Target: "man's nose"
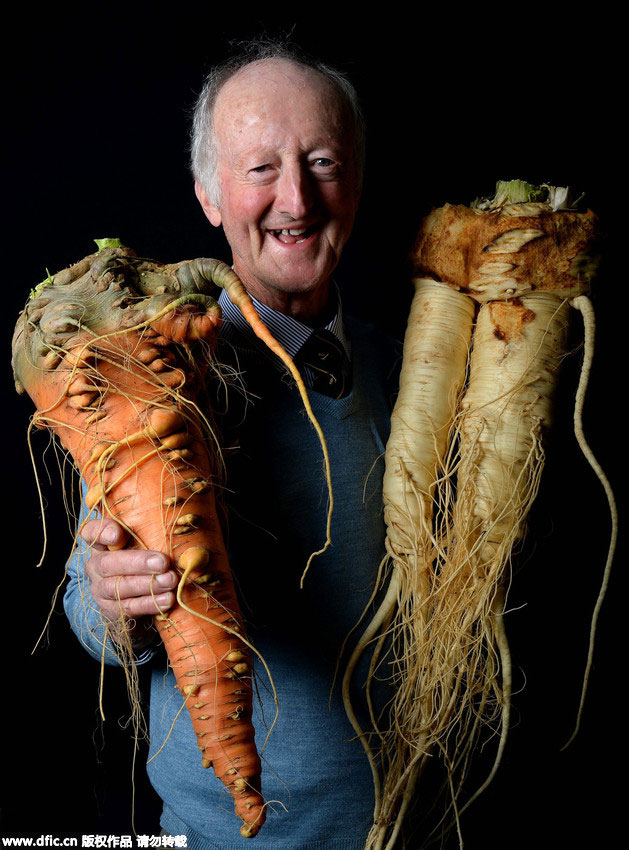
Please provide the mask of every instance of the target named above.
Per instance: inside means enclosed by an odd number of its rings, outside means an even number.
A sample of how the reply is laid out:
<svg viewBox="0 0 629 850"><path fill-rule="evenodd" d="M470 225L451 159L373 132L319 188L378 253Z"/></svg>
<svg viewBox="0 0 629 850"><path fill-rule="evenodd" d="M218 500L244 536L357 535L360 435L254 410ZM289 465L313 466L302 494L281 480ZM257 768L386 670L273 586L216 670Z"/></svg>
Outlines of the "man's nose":
<svg viewBox="0 0 629 850"><path fill-rule="evenodd" d="M275 205L277 212L289 215L295 220L304 219L312 208L315 201L315 194L312 177L307 168L301 164L293 164L283 169L277 185L277 191Z"/></svg>

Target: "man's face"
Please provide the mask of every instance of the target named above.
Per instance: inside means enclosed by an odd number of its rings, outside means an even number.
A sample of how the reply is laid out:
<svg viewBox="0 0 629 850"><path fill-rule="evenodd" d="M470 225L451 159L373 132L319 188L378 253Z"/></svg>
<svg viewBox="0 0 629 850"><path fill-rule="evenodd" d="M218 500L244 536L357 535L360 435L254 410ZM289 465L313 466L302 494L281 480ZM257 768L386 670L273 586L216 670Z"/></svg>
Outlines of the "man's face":
<svg viewBox="0 0 629 850"><path fill-rule="evenodd" d="M247 66L224 85L215 104L214 123L218 147L218 172L221 197L215 207L197 185L197 194L211 223L222 225L233 252L234 268L251 294L275 308L297 313L296 304L322 307L326 299L329 280L352 229L358 201L353 132L337 95L322 76L283 60L268 60Z"/></svg>

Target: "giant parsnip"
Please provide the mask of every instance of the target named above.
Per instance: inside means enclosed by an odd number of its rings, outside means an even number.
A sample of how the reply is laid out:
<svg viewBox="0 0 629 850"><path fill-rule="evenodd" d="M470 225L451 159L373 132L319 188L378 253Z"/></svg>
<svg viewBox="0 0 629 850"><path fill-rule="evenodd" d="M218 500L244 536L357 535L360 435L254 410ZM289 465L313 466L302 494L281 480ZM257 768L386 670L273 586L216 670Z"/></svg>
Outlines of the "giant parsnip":
<svg viewBox="0 0 629 850"><path fill-rule="evenodd" d="M374 823L367 845L371 849L394 845L423 767L437 755L443 761L454 821L458 823L460 790L482 728L501 729L496 769L509 723L510 664L503 617L512 552L524 533L526 517L537 492L544 461L543 437L551 422L554 389L561 360L565 356L570 303L589 317L587 294L595 268L596 220L592 212L580 213L568 208L567 191L515 182L498 185L495 198L468 207L447 205L432 212L422 225L416 248L416 289L407 329L400 389L386 452L384 496L390 578L383 604L363 635L346 674L346 687L359 655L373 642L372 675L383 660L393 665L395 694L387 722L371 714L380 752L375 756L371 738L350 713L372 762L376 788ZM586 319L586 340L594 326ZM609 493L609 486L592 459Z"/></svg>

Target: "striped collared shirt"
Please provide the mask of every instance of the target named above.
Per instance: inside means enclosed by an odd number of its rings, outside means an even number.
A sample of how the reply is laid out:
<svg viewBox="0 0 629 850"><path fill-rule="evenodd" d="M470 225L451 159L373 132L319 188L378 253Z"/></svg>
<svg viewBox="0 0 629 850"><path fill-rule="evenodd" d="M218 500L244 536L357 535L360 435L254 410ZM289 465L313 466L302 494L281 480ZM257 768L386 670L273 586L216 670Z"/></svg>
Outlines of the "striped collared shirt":
<svg viewBox="0 0 629 850"><path fill-rule="evenodd" d="M261 319L276 339L293 358L309 338L314 329L295 319L271 308L252 297L254 305ZM236 332L254 348L267 356L279 371L284 371L286 367L255 335L242 313L230 300L226 292L222 290L217 301L222 310L223 320L221 335L227 342L236 342ZM326 325L325 329L331 331L342 344L349 358L351 359L351 348L343 327L341 300L337 289L337 311L331 322ZM301 371L306 386L312 386L313 375L310 369L306 367Z"/></svg>

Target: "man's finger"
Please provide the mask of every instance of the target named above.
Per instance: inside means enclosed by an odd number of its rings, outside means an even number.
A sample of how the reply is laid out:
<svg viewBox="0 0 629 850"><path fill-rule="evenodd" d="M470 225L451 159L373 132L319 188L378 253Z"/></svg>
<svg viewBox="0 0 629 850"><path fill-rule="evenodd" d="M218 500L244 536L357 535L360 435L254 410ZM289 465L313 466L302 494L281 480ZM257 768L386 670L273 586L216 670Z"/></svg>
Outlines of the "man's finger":
<svg viewBox="0 0 629 850"><path fill-rule="evenodd" d="M170 571L164 574L148 576L134 575L127 576L119 575L101 579L97 588L98 601L102 603L114 600L123 600L138 599L146 597L151 598L166 592L173 591L178 582L178 578L174 572Z"/></svg>
<svg viewBox="0 0 629 850"><path fill-rule="evenodd" d="M169 562L164 554L145 550L128 549L120 551L101 551L95 558L97 563L96 568L100 576L104 577L133 576L150 576L165 572L169 566Z"/></svg>
<svg viewBox="0 0 629 850"><path fill-rule="evenodd" d="M122 548L126 543L128 539L128 534L115 520L108 518L100 518L87 521L81 530L81 537L96 550L103 550L109 547L114 548Z"/></svg>
<svg viewBox="0 0 629 850"><path fill-rule="evenodd" d="M128 617L134 619L167 612L175 603L176 597L173 592L159 594L154 596L149 596L121 599L118 606L117 615L122 613Z"/></svg>

